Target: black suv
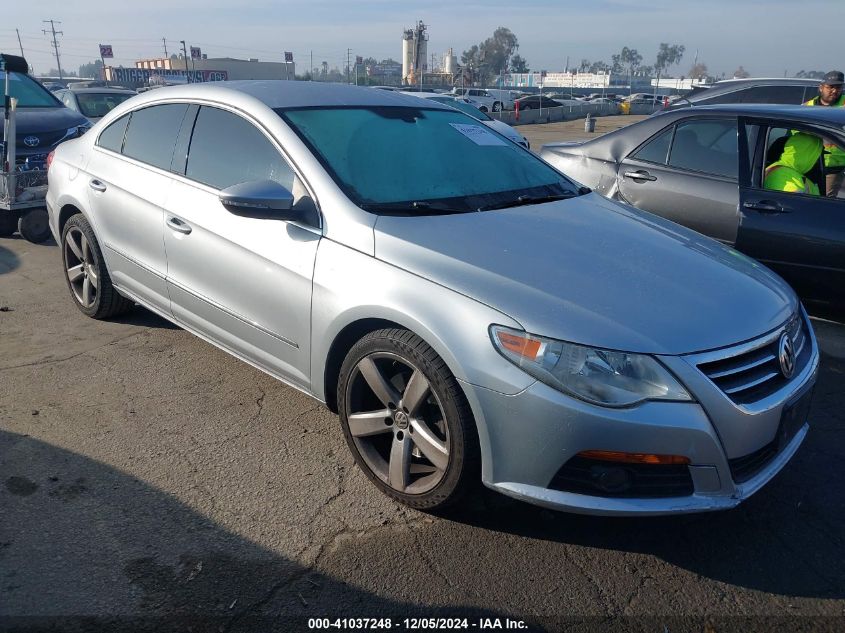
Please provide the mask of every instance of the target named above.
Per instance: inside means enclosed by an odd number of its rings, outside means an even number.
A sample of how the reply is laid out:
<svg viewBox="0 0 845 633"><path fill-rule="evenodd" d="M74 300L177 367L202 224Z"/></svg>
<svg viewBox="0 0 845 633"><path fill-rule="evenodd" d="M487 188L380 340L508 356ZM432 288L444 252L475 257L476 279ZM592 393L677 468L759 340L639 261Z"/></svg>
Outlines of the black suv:
<svg viewBox="0 0 845 633"><path fill-rule="evenodd" d="M37 81L27 74L28 64L24 58L12 55L0 54L0 60L5 71L0 70L0 92L4 91L8 74L9 96L18 100L16 111L16 164L19 169L43 169L47 154L63 141L80 136L91 127L91 123L79 113L67 108L48 90ZM0 119L5 119L5 99L0 104ZM4 126L0 125L0 143L5 143Z"/></svg>

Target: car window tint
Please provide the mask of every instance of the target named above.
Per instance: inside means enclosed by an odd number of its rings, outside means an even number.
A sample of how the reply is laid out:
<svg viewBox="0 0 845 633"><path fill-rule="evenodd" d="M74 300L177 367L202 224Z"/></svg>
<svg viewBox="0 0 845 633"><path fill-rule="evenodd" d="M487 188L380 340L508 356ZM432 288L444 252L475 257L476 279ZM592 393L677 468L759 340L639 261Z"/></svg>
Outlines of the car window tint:
<svg viewBox="0 0 845 633"><path fill-rule="evenodd" d="M677 127L669 157L669 165L673 167L733 178L737 178L738 166L737 124L735 120L681 122Z"/></svg>
<svg viewBox="0 0 845 633"><path fill-rule="evenodd" d="M742 102L748 89L744 89L712 96L704 97L697 101L700 105L713 104L729 104Z"/></svg>
<svg viewBox="0 0 845 633"><path fill-rule="evenodd" d="M217 108L202 107L196 120L189 150L186 172L187 177L213 187L222 189L238 183L256 180L274 180L292 191L294 172L270 141L256 126L239 116Z"/></svg>
<svg viewBox="0 0 845 633"><path fill-rule="evenodd" d="M749 103L797 104L801 104L804 93L804 86L758 86L744 91L743 90L742 103Z"/></svg>
<svg viewBox="0 0 845 633"><path fill-rule="evenodd" d="M133 111L128 127L123 147L123 154L162 169L169 170L176 139L185 113L187 109L187 104L167 104L145 108Z"/></svg>
<svg viewBox="0 0 845 633"><path fill-rule="evenodd" d="M122 149L126 129L130 116L128 114L121 117L112 123L107 127L101 133L97 141L98 146L120 153Z"/></svg>
<svg viewBox="0 0 845 633"><path fill-rule="evenodd" d="M666 164L672 133L672 126L648 142L631 156L639 160L660 164Z"/></svg>

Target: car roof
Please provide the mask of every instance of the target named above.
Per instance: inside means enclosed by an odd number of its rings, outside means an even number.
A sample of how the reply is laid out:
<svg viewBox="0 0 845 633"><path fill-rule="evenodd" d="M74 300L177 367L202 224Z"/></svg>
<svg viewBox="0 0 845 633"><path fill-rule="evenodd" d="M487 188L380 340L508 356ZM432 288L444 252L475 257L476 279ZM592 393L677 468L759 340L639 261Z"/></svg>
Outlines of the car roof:
<svg viewBox="0 0 845 633"><path fill-rule="evenodd" d="M325 82L317 82L282 80L239 80L170 86L147 92L142 95L151 102L166 99L209 99L217 101L224 101L236 95L246 95L262 102L271 109L322 106L400 106L412 107L419 104L414 98L396 91L390 91ZM449 107L432 101L431 108L447 108Z"/></svg>
<svg viewBox="0 0 845 633"><path fill-rule="evenodd" d="M126 88L98 87L92 87L90 88L64 89L66 91L71 92L75 94L135 94L134 90Z"/></svg>
<svg viewBox="0 0 845 633"><path fill-rule="evenodd" d="M697 98L710 98L716 95L733 92L744 88L761 86L794 86L817 87L822 81L818 79L798 78L748 78L744 79L737 79L723 80L710 85L702 84L694 87L698 91L689 96L693 101Z"/></svg>
<svg viewBox="0 0 845 633"><path fill-rule="evenodd" d="M673 115L680 117L709 113L716 114L727 114L743 116L752 116L783 118L843 126L845 122L845 108L837 107L813 107L801 105L763 104L724 104L722 105L698 105L662 112L659 116Z"/></svg>

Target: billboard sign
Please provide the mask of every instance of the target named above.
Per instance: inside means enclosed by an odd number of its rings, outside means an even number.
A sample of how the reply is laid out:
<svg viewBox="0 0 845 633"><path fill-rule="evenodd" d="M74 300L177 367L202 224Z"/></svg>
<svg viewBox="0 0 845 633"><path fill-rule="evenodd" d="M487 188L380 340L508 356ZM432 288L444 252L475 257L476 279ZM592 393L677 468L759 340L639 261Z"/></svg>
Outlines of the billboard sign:
<svg viewBox="0 0 845 633"><path fill-rule="evenodd" d="M201 49L202 48L198 47L191 46L190 49L190 55L192 59L200 59L202 58Z"/></svg>
<svg viewBox="0 0 845 633"><path fill-rule="evenodd" d="M293 61L293 53L291 52L287 52L287 50L284 54L284 59L286 63L292 63Z"/></svg>
<svg viewBox="0 0 845 633"><path fill-rule="evenodd" d="M200 70L190 71L171 69L118 68L110 69L110 80L123 83L142 84L148 84L151 77L156 76L165 81L171 81L175 83L200 83L218 81L227 81L229 72L220 70Z"/></svg>
<svg viewBox="0 0 845 633"><path fill-rule="evenodd" d="M100 54L101 58L114 58L113 52L112 45L108 44L99 44Z"/></svg>

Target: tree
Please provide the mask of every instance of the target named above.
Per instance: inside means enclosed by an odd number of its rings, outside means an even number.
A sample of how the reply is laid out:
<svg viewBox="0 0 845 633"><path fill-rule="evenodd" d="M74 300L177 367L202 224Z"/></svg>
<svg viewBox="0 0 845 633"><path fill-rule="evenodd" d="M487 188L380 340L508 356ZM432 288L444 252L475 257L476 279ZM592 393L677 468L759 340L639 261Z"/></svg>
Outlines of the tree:
<svg viewBox="0 0 845 633"><path fill-rule="evenodd" d="M701 80L707 78L708 74L708 70L707 66L702 61L693 65L688 72L689 77L694 80Z"/></svg>
<svg viewBox="0 0 845 633"><path fill-rule="evenodd" d="M796 73L795 77L802 78L819 79L823 79L826 73L823 71L808 71L802 70Z"/></svg>
<svg viewBox="0 0 845 633"><path fill-rule="evenodd" d="M96 79L100 78L102 75L103 64L101 60L95 60L89 63L80 65L79 69L79 77L88 77Z"/></svg>
<svg viewBox="0 0 845 633"><path fill-rule="evenodd" d="M660 76L670 67L679 63L681 60L685 51L685 46L675 44L661 43L657 54L654 66L655 73L657 77L657 89L659 85Z"/></svg>
<svg viewBox="0 0 845 633"><path fill-rule="evenodd" d="M733 71L733 78L741 79L742 78L747 78L751 76L749 72L747 71L740 65L737 70Z"/></svg>
<svg viewBox="0 0 845 633"><path fill-rule="evenodd" d="M591 64L590 60L586 59L582 59L578 68L578 72L583 73L584 73L588 72Z"/></svg>
<svg viewBox="0 0 845 633"><path fill-rule="evenodd" d="M498 27L491 37L463 52L461 56L462 63L469 68L470 73L483 85L491 74L495 75L507 71L511 57L518 48L518 39L507 27Z"/></svg>
<svg viewBox="0 0 845 633"><path fill-rule="evenodd" d="M629 49L626 45L622 50L619 57L621 63L627 70L628 76L633 76L640 65L643 59L636 49Z"/></svg>
<svg viewBox="0 0 845 633"><path fill-rule="evenodd" d="M530 72L527 60L518 54L516 54L511 58L510 62L510 66L511 72L516 73L526 73Z"/></svg>
<svg viewBox="0 0 845 633"><path fill-rule="evenodd" d="M606 73L610 71L612 67L605 62L601 61L597 61L592 63L587 71L593 74Z"/></svg>
<svg viewBox="0 0 845 633"><path fill-rule="evenodd" d="M624 69L622 65L621 54L616 54L611 56L611 63L610 70L611 74L622 74Z"/></svg>

